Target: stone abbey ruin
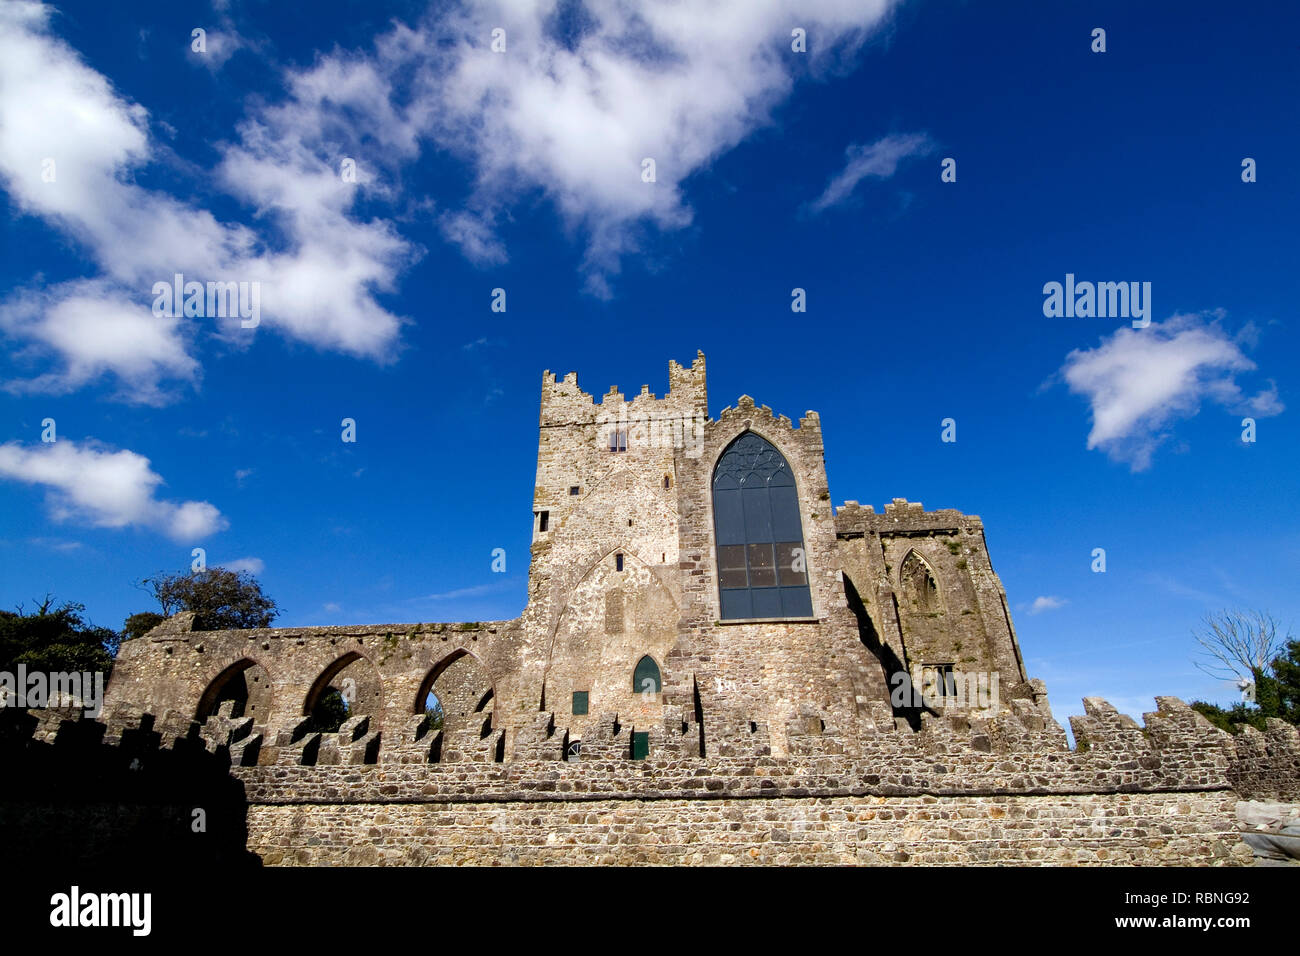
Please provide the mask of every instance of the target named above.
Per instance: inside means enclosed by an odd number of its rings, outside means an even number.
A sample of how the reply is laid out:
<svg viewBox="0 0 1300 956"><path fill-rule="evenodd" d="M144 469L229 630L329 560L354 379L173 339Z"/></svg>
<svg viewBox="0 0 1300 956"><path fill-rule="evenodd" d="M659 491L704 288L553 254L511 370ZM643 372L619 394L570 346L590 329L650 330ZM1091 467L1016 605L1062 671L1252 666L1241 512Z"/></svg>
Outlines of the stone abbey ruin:
<svg viewBox="0 0 1300 956"><path fill-rule="evenodd" d="M991 565L980 518L896 499L880 513L854 502L832 509L819 417L811 410L796 424L746 397L709 419L703 354L687 368L670 361L668 394L588 396L573 375L543 377L527 607L517 619L493 622L201 631L182 613L121 648L99 722L42 711L24 731L36 743L76 734L137 762L188 750L215 761L240 796L239 846L269 864L705 863L1234 864L1252 860L1234 817L1239 799L1300 799L1300 744L1294 727L1273 721L1267 733L1224 734L1176 698L1161 697L1142 727L1100 699L1084 700L1084 716L1071 718L1075 748L1049 712L1044 684L1026 673L1002 586ZM347 709L331 725L320 718L327 699ZM181 833L192 798L168 809Z"/></svg>

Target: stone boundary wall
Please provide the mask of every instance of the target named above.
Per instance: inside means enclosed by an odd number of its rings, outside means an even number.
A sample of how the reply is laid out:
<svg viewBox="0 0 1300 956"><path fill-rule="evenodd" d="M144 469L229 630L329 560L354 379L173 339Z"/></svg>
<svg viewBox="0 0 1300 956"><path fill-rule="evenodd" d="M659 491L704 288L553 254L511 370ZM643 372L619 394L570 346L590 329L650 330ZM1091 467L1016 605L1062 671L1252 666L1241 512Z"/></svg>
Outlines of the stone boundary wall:
<svg viewBox="0 0 1300 956"><path fill-rule="evenodd" d="M1251 851L1240 840L1233 815L1235 797L1230 793L1078 795L1045 797L865 797L635 801L604 800L579 805L554 802L488 803L253 805L249 813L249 847L269 865L520 865L846 865L1243 865L1251 861Z"/></svg>
<svg viewBox="0 0 1300 956"><path fill-rule="evenodd" d="M24 716L5 734L10 746L78 739L99 748L102 760L124 765L136 756L149 767L172 754L205 754L223 765L247 812L247 848L269 864L545 863L550 864L826 864L851 863L1236 865L1251 862L1233 812L1245 786L1288 793L1296 789L1295 729L1278 726L1232 739L1176 698L1160 698L1142 727L1100 699L1088 698L1084 715L1072 719L1078 747L1070 751L1054 722L1034 723L1035 710L985 719L957 716L932 720L918 733L878 720L876 733L847 739L817 718L791 735L792 755L777 758L762 749L728 756L627 759L612 747L596 747L576 760L539 757L546 739L532 740L526 758L509 761L462 759L428 762L229 765L250 738L236 735L244 722L215 717L204 724L152 718L104 723L48 710ZM544 739L546 725L540 720L532 730Z"/></svg>
<svg viewBox="0 0 1300 956"><path fill-rule="evenodd" d="M1277 719L1268 719L1264 733L1247 726L1233 739L1235 750L1228 774L1229 782L1244 799L1300 802L1300 729Z"/></svg>
<svg viewBox="0 0 1300 956"><path fill-rule="evenodd" d="M282 759L270 764L243 759L249 749L251 721L213 717L202 725L166 715L158 725L150 716L101 724L105 744L145 733L161 748L191 741L236 763L231 769L254 803L335 802L432 802L775 797L1059 794L1229 790L1236 780L1274 781L1274 788L1295 787L1295 768L1271 763L1279 747L1256 746L1242 767L1232 739L1176 698L1162 697L1142 727L1101 699L1084 699L1085 714L1071 719L1078 746L1070 751L1060 728L1025 701L1016 713L986 718L961 715L928 720L920 733L898 728L893 720L878 719L873 733L847 737L814 715L790 729L791 755L774 758L758 729L752 747L704 759L684 751L631 761L615 719L602 720L578 759L564 760L563 736L544 714L516 740L514 761L493 760L490 748L446 749L440 762L429 762L428 748L400 750L383 759L386 743L358 719L323 744L337 756L327 764L314 766ZM36 739L51 739L65 720L50 716L37 726ZM1283 730L1276 730L1262 742L1283 741Z"/></svg>
<svg viewBox="0 0 1300 956"><path fill-rule="evenodd" d="M1033 732L1018 720L952 718L929 723L921 733L890 728L865 737L845 739L832 731L792 735L793 755L779 758L762 751L731 756L634 760L614 757L617 747L587 748L579 760L561 761L558 741L551 759L518 759L507 762L468 760L437 763L356 763L346 766L238 766L231 769L255 803L372 803L623 799L642 800L760 797L1065 794L1140 791L1213 791L1230 789L1231 738L1175 698L1159 698L1160 709L1148 715L1145 729L1098 698L1085 700L1086 715L1073 720L1079 748L1071 751L1046 727ZM528 750L535 755L543 750L533 742ZM223 744L209 739L214 751Z"/></svg>

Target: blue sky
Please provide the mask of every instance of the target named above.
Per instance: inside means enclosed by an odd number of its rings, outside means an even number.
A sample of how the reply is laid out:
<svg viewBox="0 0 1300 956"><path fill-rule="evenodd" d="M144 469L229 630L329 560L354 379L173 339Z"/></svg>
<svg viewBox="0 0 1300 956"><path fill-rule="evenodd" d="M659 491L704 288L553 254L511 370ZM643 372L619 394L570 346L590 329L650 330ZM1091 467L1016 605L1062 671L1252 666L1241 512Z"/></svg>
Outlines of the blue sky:
<svg viewBox="0 0 1300 956"><path fill-rule="evenodd" d="M0 385L0 600L10 606L47 594L85 603L94 622L111 626L151 603L132 583L156 571L185 569L199 546L210 563L253 568L292 625L511 618L524 606L541 371L576 371L586 392L667 390L667 361L707 353L712 414L746 394L795 419L810 407L821 413L832 498L880 505L896 496L982 515L1031 673L1046 680L1058 715L1080 712L1079 697L1097 694L1138 715L1157 693L1231 701L1234 691L1193 668L1190 631L1207 611L1263 607L1288 625L1298 618L1296 333L1298 13L1275 3L722 3L710 11L664 3L620 4L314 4L309 16L278 3L4 3L0 33ZM153 285L179 272L194 280L261 281L260 322L152 315ZM1151 325L1135 330L1126 317L1046 318L1043 286L1070 273L1081 280L1151 283ZM940 442L941 419L956 419L957 442ZM806 289L807 313L791 312L791 289ZM492 549L506 549L507 573L491 573ZM807 30L807 53L791 51L792 28ZM341 442L341 419L356 420L357 442ZM957 182L941 182L943 159L956 159ZM642 182L642 158L656 159L656 182ZM1242 182L1243 158L1256 160L1257 182ZM1241 441L1245 416L1256 419L1256 442ZM491 311L494 288L506 289L506 312ZM1106 573L1091 572L1096 547L1106 549ZM1106 29L1106 52L1091 52L1096 27ZM47 417L59 440L40 442Z"/></svg>

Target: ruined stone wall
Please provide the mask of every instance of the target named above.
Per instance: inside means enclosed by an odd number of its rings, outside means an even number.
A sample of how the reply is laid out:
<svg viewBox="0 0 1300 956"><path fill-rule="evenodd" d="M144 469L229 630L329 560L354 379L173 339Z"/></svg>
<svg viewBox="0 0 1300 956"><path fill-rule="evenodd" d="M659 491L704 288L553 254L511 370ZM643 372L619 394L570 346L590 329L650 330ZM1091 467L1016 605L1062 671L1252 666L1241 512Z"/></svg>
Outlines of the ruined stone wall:
<svg viewBox="0 0 1300 956"><path fill-rule="evenodd" d="M1277 719L1268 719L1265 734L1247 725L1233 740L1235 750L1229 777L1234 788L1244 799L1282 801L1300 801L1300 729Z"/></svg>
<svg viewBox="0 0 1300 956"><path fill-rule="evenodd" d="M426 766L381 764L346 768L279 765L235 768L252 803L358 802L579 801L600 798L647 800L729 797L988 795L1226 791L1234 752L1231 738L1175 698L1162 698L1142 728L1102 700L1085 700L1086 715L1073 721L1081 746L1070 751L1059 726L1028 711L1024 717L980 718L951 717L933 721L918 733L888 725L858 740L831 733L791 733L793 756L752 753L701 758L681 750L634 762L617 740L601 750L598 737L626 735L627 729L593 728L579 758L563 761L558 739L536 726L527 759L457 766L452 760Z"/></svg>
<svg viewBox="0 0 1300 956"><path fill-rule="evenodd" d="M1007 608L1005 593L991 565L981 519L952 510L925 511L920 503L895 498L880 515L854 501L846 502L835 517L841 560L849 585L860 597L866 627L887 650L887 657L901 665L919 690L935 665L950 664L959 675L996 675L1002 692L1027 679ZM935 706L953 706L953 700L935 701ZM975 704L963 699L963 707Z"/></svg>
<svg viewBox="0 0 1300 956"><path fill-rule="evenodd" d="M302 758L304 742L311 743L303 728L314 701L326 687L340 688L351 676L357 697L349 716L368 718L365 733L380 736L392 752L410 743L425 712L424 702L436 676L443 675L442 693L452 702L452 713L461 713L472 695L476 707L487 687L493 689L493 729L500 733L533 720L537 706L525 712L496 706L497 699L515 700L518 643L516 622L389 626L189 631L180 615L141 638L123 643L106 692L104 717L111 725L128 722L150 712L169 727L185 727L203 715L203 698L218 693L223 680L252 664L269 678L266 710L251 719L250 735L260 736L258 759L270 764L282 759ZM479 671L472 679L458 680L450 665L468 656ZM460 692L450 682L472 684Z"/></svg>
<svg viewBox="0 0 1300 956"><path fill-rule="evenodd" d="M688 368L669 362L669 393L658 398L646 387L629 401L613 387L599 402L580 389L576 375L543 375L528 601L519 619L504 622L199 632L183 614L123 647L108 693L107 709L207 720L224 700L239 698L225 719L252 715L259 760L268 764L319 752L302 721L330 689L348 696L351 739L340 741L344 752L360 742L411 761L440 749L422 724L425 700L438 674L462 724L446 730L490 741L481 746L466 736L458 752L498 749L511 758L518 734L541 719L564 740L582 740L601 722L666 741L693 735L702 753L788 753L790 725L854 737L890 719L888 677L942 659L964 669L999 672L1004 694L1024 680L1002 591L989 563L979 518L897 501L880 516L854 505L832 513L819 417L810 411L796 425L745 396L710 421L703 354ZM806 619L721 621L711 485L716 462L733 442L750 431L762 437L784 456L795 484L813 613ZM922 556L937 583L934 610L908 601L897 570L911 550ZM655 662L662 684L653 694L633 686L633 670L645 656ZM575 694L586 695L587 713L575 713ZM452 661L467 653L472 660L446 671ZM477 708L489 687L492 707ZM451 685L465 674L464 695Z"/></svg>
<svg viewBox="0 0 1300 956"><path fill-rule="evenodd" d="M116 718L105 723L47 713L16 726L39 746L80 739L98 746L99 779L132 779L133 766L164 769L176 760L231 759L229 793L238 793L240 806L225 814L247 830L247 847L267 864L570 863L667 863L1216 864L1247 864L1251 852L1239 842L1232 782L1242 774L1235 741L1175 698L1160 698L1142 727L1098 698L1085 700L1085 714L1072 721L1079 746L1072 751L1042 702L1017 697L1015 713L992 716L957 714L929 720L919 733L882 720L873 732L853 737L804 725L787 728L792 756L752 753L703 757L662 736L658 758L632 761L616 739L627 732L604 724L592 729L577 759L562 760L562 735L540 718L522 731L513 761L457 752L451 739L441 761L349 760L336 740L334 765L305 766L291 760L240 766L253 718L212 717L205 723ZM122 795L100 800L92 787L79 789L78 825L127 828L93 836L97 846L120 845L149 815L112 810ZM69 815L55 805L19 798L3 825L36 828ZM3 747L32 752L14 733L14 717L7 714ZM1260 754L1249 771L1283 780L1288 767L1268 768ZM150 828L185 827L185 815L168 810Z"/></svg>
<svg viewBox="0 0 1300 956"><path fill-rule="evenodd" d="M249 846L269 865L522 865L846 865L1239 865L1250 862L1250 850L1241 842L1232 816L1235 797L1224 793L1076 795L1045 797L870 797L632 801L599 800L580 804L550 803L369 804L255 805L249 812Z"/></svg>

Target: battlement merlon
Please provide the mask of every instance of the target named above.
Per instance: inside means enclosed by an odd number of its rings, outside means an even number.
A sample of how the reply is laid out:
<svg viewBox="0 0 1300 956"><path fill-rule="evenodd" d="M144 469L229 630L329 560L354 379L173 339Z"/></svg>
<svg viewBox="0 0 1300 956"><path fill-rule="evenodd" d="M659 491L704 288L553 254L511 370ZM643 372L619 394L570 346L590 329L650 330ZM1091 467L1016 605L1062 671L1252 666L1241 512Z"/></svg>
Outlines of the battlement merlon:
<svg viewBox="0 0 1300 956"><path fill-rule="evenodd" d="M884 506L884 514L876 513L872 505L862 506L857 501L847 500L835 513L835 528L838 536L855 536L868 533L881 535L904 534L970 533L983 535L983 523L979 516L966 514L954 509L925 510L922 502L910 502L903 498L896 498Z"/></svg>
<svg viewBox="0 0 1300 956"><path fill-rule="evenodd" d="M639 394L629 400L614 385L599 400L579 387L577 372L569 372L561 380L549 370L543 373L539 422L542 427L601 424L626 420L658 420L674 418L708 419L708 410L705 355L697 350L697 357L688 368L669 360L669 392L660 399L644 384Z"/></svg>
<svg viewBox="0 0 1300 956"><path fill-rule="evenodd" d="M734 406L727 406L718 413L717 424L731 427L739 423L749 423L744 427L757 426L757 431L775 436L782 432L796 434L806 442L816 443L820 455L821 435L820 415L814 410L807 410L796 427L789 417L783 414L777 416L768 405L757 405L750 395L741 395Z"/></svg>

